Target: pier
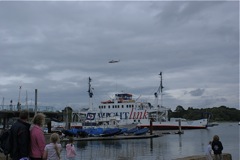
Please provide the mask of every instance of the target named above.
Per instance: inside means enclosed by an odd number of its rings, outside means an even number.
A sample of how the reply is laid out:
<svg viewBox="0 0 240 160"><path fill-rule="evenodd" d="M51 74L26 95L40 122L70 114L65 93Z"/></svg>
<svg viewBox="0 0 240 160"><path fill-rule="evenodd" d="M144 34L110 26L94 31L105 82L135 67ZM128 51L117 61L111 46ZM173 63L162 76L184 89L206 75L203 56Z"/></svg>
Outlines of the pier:
<svg viewBox="0 0 240 160"><path fill-rule="evenodd" d="M63 120L63 113L59 111L57 111L54 107L50 106L38 106L36 111L34 105L27 105L29 106L22 105L20 109L17 105L3 105L1 106L0 107L0 121L2 125L0 128L3 129L9 128L9 125L11 125L12 120L17 119L18 119L20 111L23 110L28 110L29 112L29 119L34 118L32 117L36 114L34 113L40 112L46 115L46 119L54 119Z"/></svg>
<svg viewBox="0 0 240 160"><path fill-rule="evenodd" d="M136 135L138 136L132 135L127 135L125 136L119 135L115 136L103 137L94 137L78 138L74 138L74 141L96 141L111 140L115 140L130 139L140 139L155 138L159 137L161 135ZM67 142L68 140L68 138L64 138L60 141L63 142Z"/></svg>
<svg viewBox="0 0 240 160"><path fill-rule="evenodd" d="M196 156L191 156L182 158L174 159L177 160L206 160L206 156L204 155L194 155ZM232 160L232 158L231 154L227 153L223 153L222 156L223 154L223 160Z"/></svg>

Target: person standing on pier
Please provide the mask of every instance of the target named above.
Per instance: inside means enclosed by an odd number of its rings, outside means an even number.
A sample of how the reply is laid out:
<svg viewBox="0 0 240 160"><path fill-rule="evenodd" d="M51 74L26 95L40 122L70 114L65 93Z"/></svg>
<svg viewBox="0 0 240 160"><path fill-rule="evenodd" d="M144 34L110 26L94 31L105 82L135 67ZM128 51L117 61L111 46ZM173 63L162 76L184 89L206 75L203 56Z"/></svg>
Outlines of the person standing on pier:
<svg viewBox="0 0 240 160"><path fill-rule="evenodd" d="M67 151L66 155L67 159L70 160L75 160L76 154L75 148L73 143L74 141L73 137L69 137L69 142L66 146L66 153Z"/></svg>
<svg viewBox="0 0 240 160"><path fill-rule="evenodd" d="M220 136L216 135L213 137L212 146L212 151L213 149L215 159L213 160L223 160L222 154L223 146L220 140L219 141L219 137Z"/></svg>
<svg viewBox="0 0 240 160"><path fill-rule="evenodd" d="M50 143L46 145L44 149L44 153L43 158L47 160L59 160L61 159L60 155L62 150L62 147L60 143L58 143L60 139L58 134L57 133L53 133L52 135L51 133L50 139Z"/></svg>
<svg viewBox="0 0 240 160"><path fill-rule="evenodd" d="M12 159L13 160L18 160L22 158L28 159L29 155L30 139L30 131L29 133L30 124L26 121L28 121L28 111L26 110L22 110L19 114L19 119L14 123L10 129L10 136L11 134L10 141L11 147L10 156Z"/></svg>
<svg viewBox="0 0 240 160"><path fill-rule="evenodd" d="M212 141L209 141L208 145L206 149L206 159L209 160L213 160L212 153L212 148L211 144L212 146Z"/></svg>
<svg viewBox="0 0 240 160"><path fill-rule="evenodd" d="M45 139L44 133L42 129L43 126L45 122L45 115L42 113L37 113L34 117L32 121L33 124L32 125L30 129L30 137L31 141L30 150L30 159L33 160L41 160L43 159L44 149L46 144Z"/></svg>

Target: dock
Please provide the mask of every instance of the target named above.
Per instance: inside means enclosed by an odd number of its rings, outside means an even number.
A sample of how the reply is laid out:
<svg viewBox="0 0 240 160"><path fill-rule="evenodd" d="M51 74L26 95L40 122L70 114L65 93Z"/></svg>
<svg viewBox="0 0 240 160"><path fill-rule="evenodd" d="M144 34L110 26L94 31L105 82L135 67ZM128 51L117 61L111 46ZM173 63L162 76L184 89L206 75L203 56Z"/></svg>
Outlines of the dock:
<svg viewBox="0 0 240 160"><path fill-rule="evenodd" d="M206 156L204 155L193 155L195 156L190 156L182 158L174 159L177 160L206 160ZM223 160L232 160L232 158L231 154L227 153L223 153L222 156L223 154Z"/></svg>
<svg viewBox="0 0 240 160"><path fill-rule="evenodd" d="M146 134L148 135L136 135L138 136L132 135L120 135L105 137L93 137L79 138L75 137L74 140L75 141L96 141L111 140L116 140L131 139L140 139L155 138L160 137L160 135L150 135ZM61 139L61 143L62 142L68 141L68 138L65 138Z"/></svg>

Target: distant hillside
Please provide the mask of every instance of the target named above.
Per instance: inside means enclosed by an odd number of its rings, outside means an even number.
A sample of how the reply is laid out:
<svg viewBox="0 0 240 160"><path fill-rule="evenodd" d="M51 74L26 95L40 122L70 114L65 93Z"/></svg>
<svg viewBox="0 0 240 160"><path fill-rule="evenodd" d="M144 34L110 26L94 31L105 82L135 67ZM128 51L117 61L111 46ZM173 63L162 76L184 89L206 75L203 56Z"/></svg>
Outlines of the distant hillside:
<svg viewBox="0 0 240 160"><path fill-rule="evenodd" d="M239 110L235 108L229 108L225 106L215 107L211 108L197 109L190 107L186 110L181 106L177 106L175 111L169 111L169 118L174 117L179 118L183 118L193 120L200 119L204 117L208 117L210 114L210 121L240 121L240 110Z"/></svg>

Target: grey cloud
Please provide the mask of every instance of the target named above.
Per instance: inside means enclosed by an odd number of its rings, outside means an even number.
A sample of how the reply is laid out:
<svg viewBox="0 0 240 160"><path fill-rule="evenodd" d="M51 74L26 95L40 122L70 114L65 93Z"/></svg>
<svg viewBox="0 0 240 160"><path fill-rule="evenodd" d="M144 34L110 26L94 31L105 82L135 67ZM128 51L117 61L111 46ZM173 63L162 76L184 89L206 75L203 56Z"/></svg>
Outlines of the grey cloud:
<svg viewBox="0 0 240 160"><path fill-rule="evenodd" d="M22 85L24 89L29 90L39 89L39 94L45 97L41 100L46 104L60 104L64 106L68 104L82 105L88 104L87 89L87 78L92 76L96 99L100 101L103 95L113 91L119 91L123 90L131 92L137 95L154 95L150 92L159 85L159 72L163 70L164 91L177 90L179 95L172 95L168 94L164 100L165 106L189 105L200 105L204 101L207 88L214 88L215 92L210 94L218 94L223 88L225 91L222 96L228 101L217 101L219 103L237 106L239 97L228 93L238 93L239 81L239 9L238 2L168 2L164 1L148 2L71 2L0 2L0 48L1 52L0 67L1 90L0 95L6 99L17 99L18 86ZM182 96L190 96L195 100L181 99L182 94L185 90L187 94ZM120 63L112 64L107 62L113 59L120 59ZM189 92L193 87L198 89ZM213 96L214 101L217 98Z"/></svg>
<svg viewBox="0 0 240 160"><path fill-rule="evenodd" d="M204 93L205 89L199 89L201 88L194 90L193 90L189 92L192 96L202 96Z"/></svg>

